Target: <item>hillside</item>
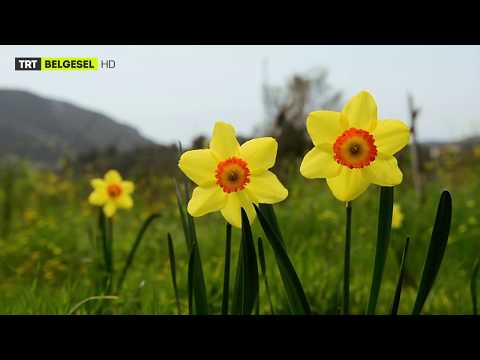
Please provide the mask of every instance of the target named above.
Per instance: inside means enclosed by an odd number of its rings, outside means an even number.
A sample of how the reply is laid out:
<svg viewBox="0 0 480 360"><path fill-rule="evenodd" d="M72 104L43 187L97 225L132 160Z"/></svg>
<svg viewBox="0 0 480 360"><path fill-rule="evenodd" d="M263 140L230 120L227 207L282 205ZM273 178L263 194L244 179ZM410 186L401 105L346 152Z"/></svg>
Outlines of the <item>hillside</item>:
<svg viewBox="0 0 480 360"><path fill-rule="evenodd" d="M102 114L64 102L41 97L26 91L10 90L0 90L0 153L2 157L10 155L22 157L43 165L53 166L65 155L75 158L83 154L96 150L100 150L110 147L115 147L120 152L133 150L138 147L153 145L151 141L145 138L134 128L120 123Z"/></svg>

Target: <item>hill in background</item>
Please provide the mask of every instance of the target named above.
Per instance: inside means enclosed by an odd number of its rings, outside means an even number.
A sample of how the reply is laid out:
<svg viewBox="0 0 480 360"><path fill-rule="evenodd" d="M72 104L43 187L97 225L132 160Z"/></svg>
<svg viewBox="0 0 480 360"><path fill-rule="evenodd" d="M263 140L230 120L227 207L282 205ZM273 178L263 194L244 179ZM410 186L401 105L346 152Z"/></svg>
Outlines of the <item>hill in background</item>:
<svg viewBox="0 0 480 360"><path fill-rule="evenodd" d="M28 159L32 162L46 166L54 166L65 156L75 159L81 155L109 148L114 148L119 152L128 152L137 148L154 146L155 144L141 135L135 128L122 124L102 114L79 107L69 103L45 98L25 91L13 90L0 90L0 153L2 157L10 155Z"/></svg>

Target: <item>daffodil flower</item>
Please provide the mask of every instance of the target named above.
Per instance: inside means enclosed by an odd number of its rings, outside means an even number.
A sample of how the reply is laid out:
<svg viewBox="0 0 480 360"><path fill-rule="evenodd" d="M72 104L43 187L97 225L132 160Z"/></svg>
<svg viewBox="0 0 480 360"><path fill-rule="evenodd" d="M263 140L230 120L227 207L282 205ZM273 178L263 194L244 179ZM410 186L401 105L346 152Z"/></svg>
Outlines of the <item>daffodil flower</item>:
<svg viewBox="0 0 480 360"><path fill-rule="evenodd" d="M314 144L314 148L305 155L300 168L301 174L307 178L325 178L329 187L336 198L346 202L353 200L363 193L371 183L382 186L394 186L401 183L403 176L393 155L399 151L409 143L410 133L409 129L402 121L390 119L378 120L377 115L377 106L373 97L367 91L362 91L352 98L346 105L341 112L325 111L317 111L310 113L307 119L307 130Z"/></svg>
<svg viewBox="0 0 480 360"><path fill-rule="evenodd" d="M131 195L134 190L134 183L130 181L124 181L119 173L115 170L109 170L105 175L104 179L98 178L91 180L91 186L95 189L90 195L88 200L91 205L103 207L104 214L109 218L113 217L118 208L129 209L133 207L133 201Z"/></svg>
<svg viewBox="0 0 480 360"><path fill-rule="evenodd" d="M198 185L193 192L187 208L190 215L197 217L220 210L227 222L236 227L241 227L241 208L244 208L251 224L254 220L256 215L253 205L261 203L272 204L282 201L288 196L288 192L278 179L269 169L274 166L278 146L276 140L270 137L257 138L246 142L240 146L236 138L235 129L229 124L222 122L216 122L208 149L192 150L185 152L179 160L179 166L186 176Z"/></svg>

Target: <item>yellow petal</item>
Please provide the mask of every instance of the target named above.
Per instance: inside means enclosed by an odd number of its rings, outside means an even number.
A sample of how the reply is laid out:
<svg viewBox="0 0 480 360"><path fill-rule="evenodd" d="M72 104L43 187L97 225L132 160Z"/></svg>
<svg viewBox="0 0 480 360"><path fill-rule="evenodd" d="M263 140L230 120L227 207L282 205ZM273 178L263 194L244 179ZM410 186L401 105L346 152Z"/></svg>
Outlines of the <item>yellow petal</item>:
<svg viewBox="0 0 480 360"><path fill-rule="evenodd" d="M335 177L339 175L342 166L336 162L333 156L333 151L331 145L323 145L315 147L307 153L301 163L300 172L304 177L313 179L314 178L324 178Z"/></svg>
<svg viewBox="0 0 480 360"><path fill-rule="evenodd" d="M251 177L250 183L246 186L246 190L248 194L253 199L255 203L260 203L273 204L284 200L288 195L288 191L281 183L276 176L276 175L269 171L266 171L261 174L253 175Z"/></svg>
<svg viewBox="0 0 480 360"><path fill-rule="evenodd" d="M107 184L106 183L104 180L105 179L95 178L97 179L92 179L90 182L91 186L95 189L101 189L105 188Z"/></svg>
<svg viewBox="0 0 480 360"><path fill-rule="evenodd" d="M324 144L333 144L336 140L346 129L346 124L341 120L342 118L341 113L330 111L316 111L310 113L307 119L307 130L312 140L315 145Z"/></svg>
<svg viewBox="0 0 480 360"><path fill-rule="evenodd" d="M109 218L112 217L115 213L117 209L115 205L111 200L104 205L103 209L105 216Z"/></svg>
<svg viewBox="0 0 480 360"><path fill-rule="evenodd" d="M410 139L410 131L407 125L399 120L383 120L378 122L378 124L373 133L375 140L375 144L377 147L379 152L381 152L387 155L392 155L399 151L409 143Z"/></svg>
<svg viewBox="0 0 480 360"><path fill-rule="evenodd" d="M210 148L218 160L223 160L230 157L239 155L239 150L240 146L236 138L235 128L231 125L223 122L216 122L213 132L212 138L210 144Z"/></svg>
<svg viewBox="0 0 480 360"><path fill-rule="evenodd" d="M271 137L264 137L250 140L244 143L240 148L240 157L246 161L251 174L254 174L265 171L274 166L278 147L277 141Z"/></svg>
<svg viewBox="0 0 480 360"><path fill-rule="evenodd" d="M241 208L242 206L245 210L249 219L250 223L253 223L256 215L255 210L250 199L246 195L245 191L241 191L228 194L226 206L220 211L224 217L231 225L241 229Z"/></svg>
<svg viewBox="0 0 480 360"><path fill-rule="evenodd" d="M88 200L90 204L97 206L101 206L105 204L108 200L108 196L105 190L99 189L94 190L89 196Z"/></svg>
<svg viewBox="0 0 480 360"><path fill-rule="evenodd" d="M217 162L214 157L211 150L207 149L203 149L199 150L193 150L183 153L179 161L179 167L185 174L188 177L199 186L210 186L215 184L215 171L217 164Z"/></svg>
<svg viewBox="0 0 480 360"><path fill-rule="evenodd" d="M129 194L133 193L135 189L135 186L133 182L129 181L122 181L122 186L124 193Z"/></svg>
<svg viewBox="0 0 480 360"><path fill-rule="evenodd" d="M369 131L372 131L377 126L377 106L375 100L372 95L365 91L362 91L351 98L342 111L347 120L349 128L357 128Z"/></svg>
<svg viewBox="0 0 480 360"><path fill-rule="evenodd" d="M114 170L109 170L105 175L105 181L109 184L114 183L118 183L122 181L122 178L118 171Z"/></svg>
<svg viewBox="0 0 480 360"><path fill-rule="evenodd" d="M127 194L123 194L116 199L115 198L115 203L119 208L130 209L133 207L133 201L131 196Z"/></svg>
<svg viewBox="0 0 480 360"><path fill-rule="evenodd" d="M215 185L210 187L197 187L193 190L192 197L189 202L187 210L191 216L197 217L202 216L208 213L221 210L226 204L227 199L227 195L219 186Z"/></svg>
<svg viewBox="0 0 480 360"><path fill-rule="evenodd" d="M371 183L381 186L394 186L399 184L402 182L403 176L401 171L398 166L396 158L390 155L378 154L377 158L368 166L362 169L362 173L365 178Z"/></svg>
<svg viewBox="0 0 480 360"><path fill-rule="evenodd" d="M368 187L369 183L363 176L360 169L350 169L346 167L342 166L341 174L336 177L327 179L327 183L331 190L333 194L338 200L347 202L353 200L363 193Z"/></svg>

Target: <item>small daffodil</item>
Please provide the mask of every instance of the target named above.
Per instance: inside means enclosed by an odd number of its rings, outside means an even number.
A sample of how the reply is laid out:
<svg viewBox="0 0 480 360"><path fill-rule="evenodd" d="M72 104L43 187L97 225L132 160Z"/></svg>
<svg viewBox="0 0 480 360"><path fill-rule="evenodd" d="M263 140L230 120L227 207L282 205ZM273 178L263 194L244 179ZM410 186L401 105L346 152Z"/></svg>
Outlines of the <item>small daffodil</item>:
<svg viewBox="0 0 480 360"><path fill-rule="evenodd" d="M103 207L104 215L109 218L113 217L118 208L129 209L133 207L133 201L131 195L134 190L134 183L130 181L124 181L119 173L115 170L109 170L105 175L103 179L98 178L91 180L91 186L95 189L90 195L88 200L91 205Z"/></svg>

